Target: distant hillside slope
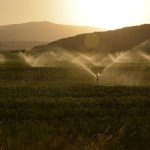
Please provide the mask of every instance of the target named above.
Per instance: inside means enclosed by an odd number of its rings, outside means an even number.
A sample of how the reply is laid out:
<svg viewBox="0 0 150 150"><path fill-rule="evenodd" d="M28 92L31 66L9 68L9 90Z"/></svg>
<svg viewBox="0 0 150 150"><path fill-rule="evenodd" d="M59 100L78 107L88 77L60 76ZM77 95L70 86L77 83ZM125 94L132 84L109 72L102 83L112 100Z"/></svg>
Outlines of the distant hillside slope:
<svg viewBox="0 0 150 150"><path fill-rule="evenodd" d="M46 50L50 49L50 47L54 46L58 46L67 50L71 50L78 51L84 53L90 52L91 53L102 53L106 54L121 51L128 50L133 48L134 47L147 40L150 39L150 24L145 24L145 25L130 27L128 27L116 30L103 32L95 32L95 33L76 35L78 36L63 39L50 43L47 45L40 46L34 47L33 51L34 50Z"/></svg>
<svg viewBox="0 0 150 150"><path fill-rule="evenodd" d="M77 35L83 33L88 33L96 31L101 31L103 30L99 28L79 26L61 25L48 22L29 22L31 23L18 24L10 25L0 26L0 41L35 41L46 42L50 42L63 38Z"/></svg>

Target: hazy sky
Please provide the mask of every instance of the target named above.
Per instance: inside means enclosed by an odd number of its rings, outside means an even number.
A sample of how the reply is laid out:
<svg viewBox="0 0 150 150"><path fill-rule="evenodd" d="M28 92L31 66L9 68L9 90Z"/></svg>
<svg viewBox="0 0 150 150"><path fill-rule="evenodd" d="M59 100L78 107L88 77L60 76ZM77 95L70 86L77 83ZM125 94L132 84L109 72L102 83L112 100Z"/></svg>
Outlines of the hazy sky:
<svg viewBox="0 0 150 150"><path fill-rule="evenodd" d="M62 24L66 24L83 25L97 26L110 29L119 28L125 26L135 25L139 24L150 23L150 0L0 0L0 25L26 22L35 21L48 21Z"/></svg>

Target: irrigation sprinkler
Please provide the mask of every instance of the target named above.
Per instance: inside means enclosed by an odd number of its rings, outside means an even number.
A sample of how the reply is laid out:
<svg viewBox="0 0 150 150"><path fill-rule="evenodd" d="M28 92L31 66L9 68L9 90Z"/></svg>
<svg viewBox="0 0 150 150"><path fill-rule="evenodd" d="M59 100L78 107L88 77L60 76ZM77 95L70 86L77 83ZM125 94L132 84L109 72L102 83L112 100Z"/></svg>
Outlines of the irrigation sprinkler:
<svg viewBox="0 0 150 150"><path fill-rule="evenodd" d="M96 75L96 78L97 86L99 86L100 75L99 71Z"/></svg>

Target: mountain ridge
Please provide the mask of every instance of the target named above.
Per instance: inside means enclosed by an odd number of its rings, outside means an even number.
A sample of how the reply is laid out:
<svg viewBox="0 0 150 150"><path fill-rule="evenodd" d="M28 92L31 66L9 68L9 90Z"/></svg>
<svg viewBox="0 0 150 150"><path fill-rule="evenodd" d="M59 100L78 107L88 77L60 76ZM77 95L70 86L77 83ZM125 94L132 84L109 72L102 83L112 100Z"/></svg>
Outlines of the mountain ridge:
<svg viewBox="0 0 150 150"><path fill-rule="evenodd" d="M104 29L94 27L78 26L69 25L65 25L57 24L45 21L40 21L42 22L31 22L19 24L6 25L0 26L0 41L35 41L46 42L50 42L67 37L77 35L83 33L89 33L91 32L103 30Z"/></svg>

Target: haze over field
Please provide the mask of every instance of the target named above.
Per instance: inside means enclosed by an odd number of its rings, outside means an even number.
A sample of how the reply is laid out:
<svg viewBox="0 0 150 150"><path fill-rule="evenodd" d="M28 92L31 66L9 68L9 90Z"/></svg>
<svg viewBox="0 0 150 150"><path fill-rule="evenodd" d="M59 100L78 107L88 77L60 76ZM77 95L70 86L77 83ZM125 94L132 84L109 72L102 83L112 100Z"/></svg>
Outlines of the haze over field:
<svg viewBox="0 0 150 150"><path fill-rule="evenodd" d="M33 48L34 46L46 44L48 42L44 42L32 41L0 41L0 50L24 50L22 49L28 50Z"/></svg>

